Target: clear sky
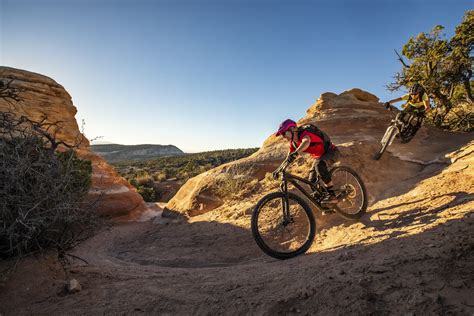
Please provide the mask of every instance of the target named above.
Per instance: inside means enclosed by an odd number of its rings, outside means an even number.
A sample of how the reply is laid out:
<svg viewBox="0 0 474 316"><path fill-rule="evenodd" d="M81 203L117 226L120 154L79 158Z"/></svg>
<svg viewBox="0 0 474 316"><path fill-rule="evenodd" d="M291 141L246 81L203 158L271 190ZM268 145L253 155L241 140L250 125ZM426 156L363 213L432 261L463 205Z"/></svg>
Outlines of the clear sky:
<svg viewBox="0 0 474 316"><path fill-rule="evenodd" d="M284 118L302 118L307 108L325 91L339 92L356 87L372 92L384 100L394 97L384 87L400 67L393 49L400 50L409 38L438 24L445 26L447 35L451 36L467 10L474 8L474 1L456 0L359 0L304 1L300 0L140 0L130 1L96 0L0 0L0 60L2 65L24 69L49 76L64 86L71 95L78 110L77 119L86 121L85 132L89 138L103 136L106 141L124 144L173 144L187 152L232 148L259 147Z"/></svg>

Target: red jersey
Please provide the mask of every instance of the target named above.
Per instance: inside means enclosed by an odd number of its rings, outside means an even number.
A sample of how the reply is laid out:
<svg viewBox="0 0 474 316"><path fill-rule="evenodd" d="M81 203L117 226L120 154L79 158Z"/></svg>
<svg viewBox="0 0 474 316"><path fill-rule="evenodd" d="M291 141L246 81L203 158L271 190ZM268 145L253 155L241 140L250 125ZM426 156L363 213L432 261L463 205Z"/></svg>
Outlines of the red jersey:
<svg viewBox="0 0 474 316"><path fill-rule="evenodd" d="M302 140L306 135L310 137L311 142L310 146L303 152L309 153L312 157L316 158L320 158L325 152L324 151L324 143L323 139L322 139L316 135L307 131L303 131L299 136L299 139L295 142L290 142L290 152L295 152L296 148L300 146Z"/></svg>

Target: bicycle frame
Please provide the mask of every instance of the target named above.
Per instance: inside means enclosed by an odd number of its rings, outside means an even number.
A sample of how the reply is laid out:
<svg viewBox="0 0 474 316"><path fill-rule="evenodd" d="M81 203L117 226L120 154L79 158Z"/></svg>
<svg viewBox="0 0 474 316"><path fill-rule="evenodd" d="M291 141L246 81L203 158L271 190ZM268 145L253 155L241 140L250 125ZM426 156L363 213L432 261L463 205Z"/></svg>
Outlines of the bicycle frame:
<svg viewBox="0 0 474 316"><path fill-rule="evenodd" d="M313 196L301 185L297 182L302 182L310 186L313 190L313 192L317 192L321 195L319 180L319 176L318 175L315 182L311 182L308 180L301 177L290 174L285 172L286 167L284 167L282 173L282 181L280 185L280 190L285 194L285 198L283 207L284 217L285 218L284 222L287 223L291 222L289 211L288 187L288 183L290 183L297 189L304 194L307 199L315 206L318 208L322 207L315 201Z"/></svg>
<svg viewBox="0 0 474 316"><path fill-rule="evenodd" d="M393 119L392 119L391 123L387 129L381 141L382 145L383 145L388 142L388 146L390 146L395 138L396 135L401 133L401 127L404 125L411 126L414 119L420 120L420 118L417 118L417 114L420 112L416 110L412 111L414 112L409 113L409 116L406 124L403 122L400 117L401 113L397 114L397 116Z"/></svg>

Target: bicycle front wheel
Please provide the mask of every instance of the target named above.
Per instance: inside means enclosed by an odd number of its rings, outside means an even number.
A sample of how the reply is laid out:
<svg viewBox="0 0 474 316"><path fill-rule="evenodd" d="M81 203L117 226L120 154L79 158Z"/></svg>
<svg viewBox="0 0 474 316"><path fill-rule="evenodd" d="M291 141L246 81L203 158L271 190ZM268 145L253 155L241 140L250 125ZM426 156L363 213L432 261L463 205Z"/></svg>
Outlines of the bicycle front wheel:
<svg viewBox="0 0 474 316"><path fill-rule="evenodd" d="M368 202L367 199L367 195L365 187L361 179L356 172L349 168L344 166L338 166L330 171L336 194L338 197L338 202L335 206L335 210L344 217L350 219L359 219L366 211Z"/></svg>
<svg viewBox="0 0 474 316"><path fill-rule="evenodd" d="M315 236L316 225L314 216L311 209L303 199L293 193L288 193L289 216L286 219L284 215L285 195L283 192L274 192L263 197L257 204L254 209L251 221L251 227L253 236L258 246L268 255L278 259L286 259L294 257L305 252L310 248Z"/></svg>
<svg viewBox="0 0 474 316"><path fill-rule="evenodd" d="M381 143L379 150L375 153L374 158L374 160L379 160L389 145L392 140L393 136L394 138L394 133L396 133L396 129L394 126L390 126L386 131L382 140Z"/></svg>

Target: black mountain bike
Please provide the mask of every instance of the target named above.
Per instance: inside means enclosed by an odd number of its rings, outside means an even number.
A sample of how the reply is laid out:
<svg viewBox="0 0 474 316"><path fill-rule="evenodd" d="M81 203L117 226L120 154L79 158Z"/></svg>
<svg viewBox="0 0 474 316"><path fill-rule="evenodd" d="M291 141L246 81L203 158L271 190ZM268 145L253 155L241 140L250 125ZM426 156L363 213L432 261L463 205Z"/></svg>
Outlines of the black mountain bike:
<svg viewBox="0 0 474 316"><path fill-rule="evenodd" d="M308 203L301 197L288 191L288 183L290 183L297 189L314 205L319 209L332 209L345 218L354 220L358 219L365 213L367 206L367 198L365 186L359 176L350 168L343 166L338 166L330 170L337 199L334 204L326 205L322 202L326 190L319 177L313 182L285 172L290 163L287 158L276 171L281 177L280 191L274 192L265 196L258 202L253 211L251 221L252 234L258 246L268 255L278 259L288 259L306 252L310 247L315 237L316 224L314 215ZM309 185L310 191L306 190L300 183Z"/></svg>
<svg viewBox="0 0 474 316"><path fill-rule="evenodd" d="M396 117L392 120L390 125L382 138L381 143L379 150L375 153L374 158L375 160L379 160L385 151L393 142L396 137L399 137L401 143L407 143L411 141L420 127L423 121L424 117L424 110L413 109L411 112L402 112L398 113Z"/></svg>

